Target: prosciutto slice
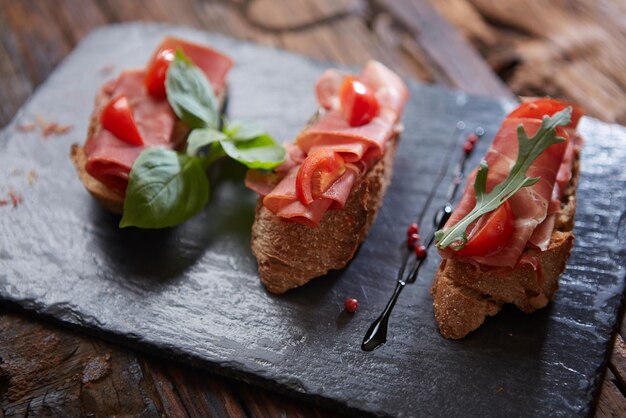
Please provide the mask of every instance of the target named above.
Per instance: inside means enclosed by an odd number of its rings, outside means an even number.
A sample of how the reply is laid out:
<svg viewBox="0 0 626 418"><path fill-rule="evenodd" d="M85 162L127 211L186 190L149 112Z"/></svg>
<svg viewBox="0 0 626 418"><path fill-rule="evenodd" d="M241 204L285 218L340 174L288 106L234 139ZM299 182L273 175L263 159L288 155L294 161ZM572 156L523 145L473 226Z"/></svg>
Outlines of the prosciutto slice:
<svg viewBox="0 0 626 418"><path fill-rule="evenodd" d="M554 227L556 223L556 213L560 210L561 204L561 199L566 189L572 178L572 171L576 150L580 148L583 142L582 138L576 131L578 123L582 115L582 111L578 108L574 106L574 111L572 117L572 123L565 129L570 139L568 142L562 162L559 168L553 189L551 202L546 219L535 230L529 241L532 244L542 250L546 250L548 248Z"/></svg>
<svg viewBox="0 0 626 418"><path fill-rule="evenodd" d="M157 100L148 95L143 83L145 75L145 70L129 70L121 73L117 80L108 83L103 87L102 94L108 99L122 95L127 97L140 134L144 142L143 146L132 145L116 137L109 131L103 128L97 129L93 135L87 139L84 149L87 156L86 170L90 175L103 183L110 188L122 192L126 189L129 173L134 162L141 152L148 147L160 146L172 148L179 144L171 142L176 117L166 100Z"/></svg>
<svg viewBox="0 0 626 418"><path fill-rule="evenodd" d="M559 129L557 134L566 138L566 141L549 147L534 161L526 173L527 177L540 177L539 181L532 186L520 189L509 200L515 219L514 231L508 243L496 253L485 257L475 256L471 257L472 261L488 266L513 267L517 264L524 249L538 226L542 224L554 209L552 196L557 177L569 142L568 136L565 130ZM491 191L495 185L499 184L507 177L517 158L517 127L521 122L529 138L533 136L541 125L541 121L537 119L506 118L487 153L485 158L489 166L487 181L487 192ZM473 187L477 170L474 170L469 177L463 196L444 229L449 228L463 218L475 205L475 192ZM453 250L447 249L441 253L444 258L460 258ZM468 236L474 225L470 225Z"/></svg>
<svg viewBox="0 0 626 418"><path fill-rule="evenodd" d="M84 149L87 159L85 168L88 173L111 189L124 194L128 183L128 177L135 160L144 149L154 147L176 148L185 138L181 135L174 135L176 118L167 101L154 98L147 93L144 83L146 71L142 70L129 70L122 72L118 78L105 84L102 89L95 112L98 116L101 109L110 99L123 95L127 97L140 134L144 142L143 146L135 146L119 139L109 131L99 126L87 140ZM218 94L223 90L225 77L232 65L231 59L211 49L175 38L167 37L154 55L164 49L173 49L180 48L204 73L211 82Z"/></svg>
<svg viewBox="0 0 626 418"><path fill-rule="evenodd" d="M316 122L297 137L295 147L302 153L296 158L292 157L299 154L290 151L288 161L272 173L249 172L246 181L247 186L263 196L263 204L275 215L313 227L319 223L327 210L343 208L351 191L361 176L379 160L385 151L387 142L398 128L397 124L408 97L408 91L403 81L394 73L379 62L371 61L364 68L362 72L357 78L374 92L380 106L379 114L367 124L356 127L350 126L341 113L339 95L341 86L346 75L336 70L328 70L319 79L316 86L317 99L322 112ZM331 150L340 154L346 164L346 171L319 197L309 205L303 204L296 196L296 177L304 156L316 150ZM273 175L284 173L284 166L289 167L289 172L277 182L273 190L269 191L268 183Z"/></svg>

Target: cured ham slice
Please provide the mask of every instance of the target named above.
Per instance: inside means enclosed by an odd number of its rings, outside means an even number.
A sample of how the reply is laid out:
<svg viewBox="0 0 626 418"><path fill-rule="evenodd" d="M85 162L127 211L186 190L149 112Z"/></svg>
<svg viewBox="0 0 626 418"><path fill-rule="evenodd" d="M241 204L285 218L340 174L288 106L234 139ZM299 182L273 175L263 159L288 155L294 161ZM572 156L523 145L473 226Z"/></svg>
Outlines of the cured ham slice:
<svg viewBox="0 0 626 418"><path fill-rule="evenodd" d="M339 92L344 74L336 70L329 70L324 73L316 85L316 93L319 104L328 111L323 114L315 124L301 133L295 142L305 153L315 149L334 149L341 154L346 162L358 162L370 148L374 148L379 156L384 152L385 143L392 135L408 97L408 91L404 83L396 74L380 63L375 61L370 61L364 68L358 79L373 90L380 106L380 114L370 122L362 126L352 127L339 111Z"/></svg>
<svg viewBox="0 0 626 418"><path fill-rule="evenodd" d="M262 203L271 211L279 216L311 226L317 225L325 213L329 208L338 209L343 208L355 182L360 174L353 168L347 169L342 176L337 179L322 195L322 196L309 205L305 205L296 198L295 185L299 166L295 166L264 198Z"/></svg>
<svg viewBox="0 0 626 418"><path fill-rule="evenodd" d="M98 99L97 113L112 98L123 96L127 97L137 127L144 144L140 146L130 144L118 138L111 132L98 126L86 142L84 149L87 159L85 169L93 177L112 189L124 194L128 183L128 177L133 164L144 149L152 147L176 148L185 139L183 135L175 135L176 117L166 99L155 98L148 93L144 84L146 69L123 71L117 79L104 85ZM180 48L203 72L210 81L217 95L223 93L225 78L233 63L230 58L212 49L169 36L163 42L155 53L154 58L162 50Z"/></svg>
<svg viewBox="0 0 626 418"><path fill-rule="evenodd" d="M116 137L106 129L97 129L93 135L87 139L84 150L87 156L86 170L90 175L103 183L110 188L122 192L126 189L129 173L134 162L141 152L148 147L162 146L174 149L178 144L172 141L172 134L176 118L167 101L163 100L157 100L147 94L143 84L145 70L129 70L121 73L118 79L105 85L102 92L107 99L123 95L127 97L140 134L144 142L143 146L132 145Z"/></svg>
<svg viewBox="0 0 626 418"><path fill-rule="evenodd" d="M247 186L256 191L263 197L263 204L275 215L313 227L319 223L327 209L342 209L355 184L372 166L378 162L386 150L387 142L397 131L400 115L408 98L408 91L404 83L396 74L380 63L371 60L364 68L362 72L356 79L373 91L380 107L378 114L370 121L360 126L351 126L340 109L340 91L346 75L336 70L328 70L321 76L316 85L316 93L321 112L317 120L297 137L295 146L301 154L290 151L288 161L272 173L255 171L249 172L246 179ZM299 200L296 191L296 179L302 158L314 151L329 150L339 154L346 163L346 171L326 190L310 204L305 204ZM274 189L270 191L269 182L276 181ZM285 176L285 168L289 169Z"/></svg>
<svg viewBox="0 0 626 418"><path fill-rule="evenodd" d="M306 153L320 149L330 149L340 153L346 162L358 162L369 149L373 148L377 156L382 155L387 140L393 133L394 125L385 121L378 117L374 118L369 124L357 127L351 127L338 111L329 111L323 115L315 125L301 134L296 143Z"/></svg>
<svg viewBox="0 0 626 418"><path fill-rule="evenodd" d="M566 131L559 128L556 135L564 137L566 141L549 146L532 164L526 173L527 177L541 177L537 183L529 187L520 188L509 200L514 216L514 232L506 244L497 253L486 256L471 256L472 261L488 266L513 267L517 264L525 248L538 226L542 224L554 209L552 196L558 173L564 158L569 141ZM519 124L523 125L528 137L532 137L540 127L541 121L537 119L519 119L510 117L504 121L485 157L489 167L487 182L487 192L491 191L495 185L499 184L507 177L517 158L517 128ZM475 170L469 177L463 196L444 229L448 229L462 219L475 205L475 193L473 186L477 171ZM460 257L451 249L446 249L442 254L445 258ZM540 243L545 242L545 235L538 234L534 239ZM470 236L473 224L466 233ZM549 226L545 225L545 231Z"/></svg>

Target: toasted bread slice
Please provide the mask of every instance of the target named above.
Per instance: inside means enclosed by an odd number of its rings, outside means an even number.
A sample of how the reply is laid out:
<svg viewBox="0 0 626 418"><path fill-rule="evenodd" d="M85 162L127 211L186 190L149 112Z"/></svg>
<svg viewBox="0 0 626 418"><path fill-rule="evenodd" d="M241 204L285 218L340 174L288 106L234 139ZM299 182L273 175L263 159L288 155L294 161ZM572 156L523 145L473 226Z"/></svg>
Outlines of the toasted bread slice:
<svg viewBox="0 0 626 418"><path fill-rule="evenodd" d="M125 195L122 192L111 189L101 182L90 175L85 169L87 158L83 147L77 144L72 144L70 152L70 156L81 181L87 190L104 208L113 213L122 215ZM87 138L91 137L101 128L100 123L100 115L105 105L111 100L111 96L106 93L102 87L98 92L95 99L95 106L91 116L87 134ZM181 142L179 149L183 149L186 143L183 139L188 135L189 129L179 120L177 120L172 131L171 136L175 142ZM226 88L223 93L218 96L219 108L223 110L226 98Z"/></svg>
<svg viewBox="0 0 626 418"><path fill-rule="evenodd" d="M536 271L530 263L520 263L516 268L491 268L475 266L458 260L442 260L431 289L434 300L434 314L441 333L446 338L459 339L476 329L483 323L486 317L496 315L504 303L512 303L525 313L530 313L545 306L553 299L558 287L558 279L563 272L573 244L574 236L572 232L576 205L576 191L579 173L579 154L577 150L572 171L572 178L564 194L549 246L545 252L535 248L526 248L524 254L535 258L538 263Z"/></svg>
<svg viewBox="0 0 626 418"><path fill-rule="evenodd" d="M257 260L261 280L269 291L277 294L302 285L332 269L342 269L352 259L360 244L366 237L382 203L385 192L391 180L394 158L399 139L397 133L387 143L384 155L354 186L343 209L327 211L317 227L312 228L280 218L272 213L265 207L260 198L257 204L251 239L252 250Z"/></svg>

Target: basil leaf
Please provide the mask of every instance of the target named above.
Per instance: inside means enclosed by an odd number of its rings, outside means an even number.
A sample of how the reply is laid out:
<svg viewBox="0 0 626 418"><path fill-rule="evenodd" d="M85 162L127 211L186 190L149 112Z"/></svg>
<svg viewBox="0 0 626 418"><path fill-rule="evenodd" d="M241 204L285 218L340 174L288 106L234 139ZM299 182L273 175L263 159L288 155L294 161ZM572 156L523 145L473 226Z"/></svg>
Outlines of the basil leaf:
<svg viewBox="0 0 626 418"><path fill-rule="evenodd" d="M187 141L187 154L192 156L197 155L198 151L202 148L208 145L228 138L226 134L217 130L208 128L206 129L194 129L190 134Z"/></svg>
<svg viewBox="0 0 626 418"><path fill-rule="evenodd" d="M130 173L124 206L124 213L119 225L121 229L130 226L145 228L164 228L179 224L199 213L207 203L209 194L209 184L199 158L178 154L174 151L161 148L151 148L142 152L134 164Z"/></svg>
<svg viewBox="0 0 626 418"><path fill-rule="evenodd" d="M276 167L284 161L285 151L283 147L275 142L273 138L265 134L251 140L243 141L237 141L229 140L219 141L223 149L227 155L245 165L249 168L264 169L271 169Z"/></svg>
<svg viewBox="0 0 626 418"><path fill-rule="evenodd" d="M239 121L232 121L228 122L224 130L224 133L233 140L238 141L248 141L256 138L266 134L266 131L260 127L253 124L247 124L243 122Z"/></svg>
<svg viewBox="0 0 626 418"><path fill-rule="evenodd" d="M217 129L219 125L219 115L218 102L215 96L213 88L203 72L199 69L185 56L179 48L176 52L174 60L170 63L167 71L165 85L168 102L178 117L190 128L210 128Z"/></svg>

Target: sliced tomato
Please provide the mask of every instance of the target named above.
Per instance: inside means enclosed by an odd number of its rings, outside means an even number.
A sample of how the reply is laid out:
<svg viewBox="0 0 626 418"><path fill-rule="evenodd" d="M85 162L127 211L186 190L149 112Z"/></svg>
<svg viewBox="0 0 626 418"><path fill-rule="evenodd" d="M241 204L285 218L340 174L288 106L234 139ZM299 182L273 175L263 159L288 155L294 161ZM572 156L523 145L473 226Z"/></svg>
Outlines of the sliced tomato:
<svg viewBox="0 0 626 418"><path fill-rule="evenodd" d="M369 122L378 115L380 108L379 103L372 90L364 84L351 76L346 76L340 90L340 106L342 114L351 126L360 126Z"/></svg>
<svg viewBox="0 0 626 418"><path fill-rule="evenodd" d="M165 83L167 70L171 61L175 58L175 52L171 49L165 49L158 52L158 53L150 63L147 69L144 81L147 90L150 95L158 99L165 99L166 97Z"/></svg>
<svg viewBox="0 0 626 418"><path fill-rule="evenodd" d="M572 107L571 123L566 127L571 128L576 128L583 113L581 108L568 102L550 98L541 98L522 103L519 107L512 111L507 117L524 118L530 118L543 119L543 115L552 116L556 113L570 106Z"/></svg>
<svg viewBox="0 0 626 418"><path fill-rule="evenodd" d="M514 214L508 201L505 201L499 208L492 212L485 215L478 222L477 226L470 234L468 241L464 247L457 251L460 256L487 256L494 253L506 245L513 234L515 229L514 224Z"/></svg>
<svg viewBox="0 0 626 418"><path fill-rule="evenodd" d="M101 115L101 124L103 128L109 131L118 138L130 144L139 146L144 144L135 121L127 98L123 94L111 100L104 108Z"/></svg>
<svg viewBox="0 0 626 418"><path fill-rule="evenodd" d="M298 198L303 204L308 205L323 194L345 171L345 164L343 159L338 153L328 150L320 150L309 153L299 168L296 179L296 193Z"/></svg>

